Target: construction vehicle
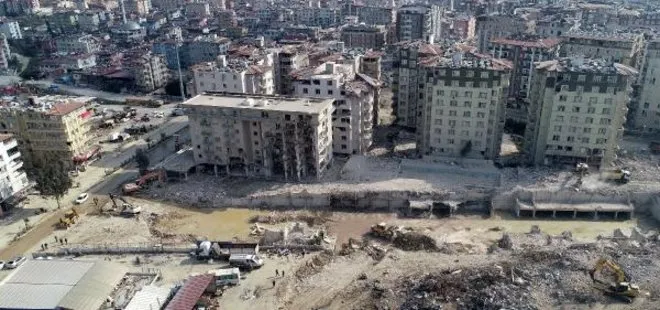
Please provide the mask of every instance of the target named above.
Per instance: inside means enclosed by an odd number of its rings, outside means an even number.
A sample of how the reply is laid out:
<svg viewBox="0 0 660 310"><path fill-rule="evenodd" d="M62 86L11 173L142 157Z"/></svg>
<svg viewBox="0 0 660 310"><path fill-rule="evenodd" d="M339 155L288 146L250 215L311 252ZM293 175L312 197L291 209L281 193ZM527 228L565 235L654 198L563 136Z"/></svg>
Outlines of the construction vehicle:
<svg viewBox="0 0 660 310"><path fill-rule="evenodd" d="M628 302L632 302L632 300L640 295L640 290L638 286L630 283L630 278L620 266L611 260L602 258L597 261L597 262L592 270L590 270L590 275L592 280L595 284L596 288L604 292L606 295L621 299ZM614 275L613 281L601 280L596 275L603 274L603 269L608 269L610 274Z"/></svg>
<svg viewBox="0 0 660 310"><path fill-rule="evenodd" d="M134 193L142 189L145 184L150 183L155 181L162 182L166 179L166 174L164 170L156 170L150 171L145 174L141 177L134 183L128 183L123 186L122 190L125 195L129 195Z"/></svg>
<svg viewBox="0 0 660 310"><path fill-rule="evenodd" d="M617 168L618 169L602 171L601 174L601 179L607 181L611 181L616 182L621 184L625 184L629 182L631 178L631 173L629 170L625 169Z"/></svg>
<svg viewBox="0 0 660 310"><path fill-rule="evenodd" d="M71 209L71 210L65 213L64 217L60 218L57 224L56 225L58 229L68 229L71 225L75 224L76 219L80 217L75 209Z"/></svg>
<svg viewBox="0 0 660 310"><path fill-rule="evenodd" d="M394 240L395 237L402 232L402 228L398 226L389 225L389 227L386 223L382 222L371 226L371 234L372 236L388 240Z"/></svg>
<svg viewBox="0 0 660 310"><path fill-rule="evenodd" d="M138 206L135 206L131 204L122 197L121 196L117 196L111 193L109 195L111 200L113 204L113 210L115 211L119 210L118 213L123 216L135 216L141 213L142 208ZM120 199L122 203L121 207L117 204L116 199Z"/></svg>

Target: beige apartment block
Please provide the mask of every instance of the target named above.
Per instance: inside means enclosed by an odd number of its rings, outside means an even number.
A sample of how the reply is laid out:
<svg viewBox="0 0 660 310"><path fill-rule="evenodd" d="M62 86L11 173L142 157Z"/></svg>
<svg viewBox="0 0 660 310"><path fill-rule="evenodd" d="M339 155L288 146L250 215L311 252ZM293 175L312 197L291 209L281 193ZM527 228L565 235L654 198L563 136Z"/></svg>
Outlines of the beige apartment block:
<svg viewBox="0 0 660 310"><path fill-rule="evenodd" d="M152 53L153 52L147 52L141 55L132 55L135 57L133 62L129 64L135 76L135 84L141 91L150 92L165 86L168 83L171 76L168 68L165 56Z"/></svg>
<svg viewBox="0 0 660 310"><path fill-rule="evenodd" d="M331 116L334 110L333 99L320 99L249 95L226 95L206 94L197 96L182 104L190 110L188 114L195 164L214 168L216 173L231 175L256 176L271 178L275 177L287 180L319 179L332 160L332 129Z"/></svg>
<svg viewBox="0 0 660 310"><path fill-rule="evenodd" d="M425 84L423 112L417 129L418 135L418 149L423 155L450 157L460 157L478 159L495 159L499 155L505 118L505 103L512 65L506 60L495 59L485 55L464 53L439 61L436 65L426 68L427 80Z"/></svg>
<svg viewBox="0 0 660 310"><path fill-rule="evenodd" d="M631 105L631 109L628 121L631 128L639 132L654 133L660 132L660 41L655 40L648 42L645 53L644 63L638 79L640 85L639 94L639 99L636 103Z"/></svg>
<svg viewBox="0 0 660 310"><path fill-rule="evenodd" d="M0 109L0 126L4 133L12 133L18 142L20 150L25 161L25 167L31 169L36 161L44 160L48 162L60 161L68 166L73 166L73 160L74 156L86 153L91 148L89 144L92 112L87 109L85 101L50 101L50 99L38 99L34 100L41 105L37 108L13 107Z"/></svg>
<svg viewBox="0 0 660 310"><path fill-rule="evenodd" d="M562 58L538 63L534 71L531 89L529 114L525 137L525 151L531 163L537 165L589 163L590 166L601 167L608 165L615 159L619 141L622 137L632 83L638 71L628 66L601 60L588 60L577 58Z"/></svg>
<svg viewBox="0 0 660 310"><path fill-rule="evenodd" d="M356 73L351 65L328 62L316 67L302 68L291 73L293 77L294 95L301 97L330 98L334 99L335 110L332 116L333 136L333 152L341 154L365 154L372 143L373 123L373 110L375 94L375 83L372 78Z"/></svg>

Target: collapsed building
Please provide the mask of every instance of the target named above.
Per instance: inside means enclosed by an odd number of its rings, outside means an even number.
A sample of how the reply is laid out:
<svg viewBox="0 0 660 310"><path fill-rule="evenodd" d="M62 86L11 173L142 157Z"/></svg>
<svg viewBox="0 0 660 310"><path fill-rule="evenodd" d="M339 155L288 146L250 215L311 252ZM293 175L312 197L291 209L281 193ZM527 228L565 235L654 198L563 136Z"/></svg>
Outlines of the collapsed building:
<svg viewBox="0 0 660 310"><path fill-rule="evenodd" d="M287 180L301 180L305 178L320 178L332 160L332 150L333 140L331 120L334 99L314 99L273 96L244 96L215 93L207 93L188 100L183 105L190 110L189 119L195 164L210 167L219 174L272 177L282 177Z"/></svg>

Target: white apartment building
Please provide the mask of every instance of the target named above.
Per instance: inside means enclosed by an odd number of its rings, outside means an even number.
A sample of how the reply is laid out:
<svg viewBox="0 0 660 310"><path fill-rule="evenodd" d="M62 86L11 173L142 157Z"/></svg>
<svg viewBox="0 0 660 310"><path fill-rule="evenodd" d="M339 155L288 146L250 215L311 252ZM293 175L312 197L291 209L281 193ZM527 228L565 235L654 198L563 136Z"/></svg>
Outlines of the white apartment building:
<svg viewBox="0 0 660 310"><path fill-rule="evenodd" d="M11 52L9 46L8 41L5 35L1 33L0 34L0 70L7 70L9 67L9 61L11 58Z"/></svg>
<svg viewBox="0 0 660 310"><path fill-rule="evenodd" d="M334 99L335 110L332 116L333 138L333 152L341 154L365 154L372 143L373 117L373 110L375 94L374 86L369 84L373 79L356 74L352 66L330 62L326 62L317 67L307 67L290 73L293 77L294 95L298 97L330 98Z"/></svg>
<svg viewBox="0 0 660 310"><path fill-rule="evenodd" d="M4 201L27 187L29 183L26 173L22 170L23 164L21 158L21 154L18 150L18 144L11 134L0 134L0 202ZM1 209L0 214L2 214Z"/></svg>
<svg viewBox="0 0 660 310"><path fill-rule="evenodd" d="M275 93L275 84L273 54L260 53L257 55L240 55L234 51L230 51L228 55L223 55L219 56L216 62L201 63L192 67L193 76L194 94L201 94L205 92L221 92L251 94L260 94L267 95Z"/></svg>
<svg viewBox="0 0 660 310"><path fill-rule="evenodd" d="M9 39L21 39L23 38L22 34L21 29L18 22L14 21L10 21L4 20L6 21L0 21L0 33L2 33Z"/></svg>
<svg viewBox="0 0 660 310"><path fill-rule="evenodd" d="M427 80L423 91L424 97L424 107L417 131L418 135L418 150L424 155L448 157L458 157L493 160L499 156L505 119L505 104L511 71L513 67L510 62L481 55L465 53L457 53L451 58L444 59L435 65L426 69Z"/></svg>
<svg viewBox="0 0 660 310"><path fill-rule="evenodd" d="M565 57L580 56L593 59L603 59L610 62L620 63L630 66L639 70L641 65L641 55L645 43L644 35L640 33L615 33L592 31L589 32L576 30L566 33L562 36L563 40L560 51L560 56Z"/></svg>
<svg viewBox="0 0 660 310"><path fill-rule="evenodd" d="M631 110L629 113L630 118L628 121L631 128L638 131L653 133L654 132L660 132L660 40L654 40L647 43L645 54L644 64L639 77L639 83L641 87L639 91L639 99L635 105L631 106Z"/></svg>
<svg viewBox="0 0 660 310"><path fill-rule="evenodd" d="M425 42L433 44L437 40L439 40L442 32L441 21L443 11L442 7L435 5L412 4L408 5L403 5L397 12L395 29L398 42L405 41L424 40Z"/></svg>
<svg viewBox="0 0 660 310"><path fill-rule="evenodd" d="M491 14L489 15L481 15L476 18L475 27L475 32L477 47L480 52L487 52L490 41L494 38L508 37L512 35L528 32L527 22L518 16L510 15Z"/></svg>
<svg viewBox="0 0 660 310"><path fill-rule="evenodd" d="M530 99L530 106L525 136L525 151L531 163L537 165L545 165L558 163L575 164L581 161L596 167L603 167L609 164L615 159L619 141L622 137L632 83L638 71L628 66L601 60L588 60L577 58L562 58L538 63L534 71Z"/></svg>
<svg viewBox="0 0 660 310"><path fill-rule="evenodd" d="M56 47L58 52L67 54L74 53L86 54L95 53L99 52L101 48L100 40L91 35L87 34L88 35L74 35L58 37L55 42L56 42Z"/></svg>
<svg viewBox="0 0 660 310"><path fill-rule="evenodd" d="M286 180L301 180L311 178L319 179L332 160L332 134L331 115L334 110L333 99L317 99L274 96L220 95L197 95L182 105L189 109L188 113L195 164L212 167L217 174L271 177L282 177Z"/></svg>

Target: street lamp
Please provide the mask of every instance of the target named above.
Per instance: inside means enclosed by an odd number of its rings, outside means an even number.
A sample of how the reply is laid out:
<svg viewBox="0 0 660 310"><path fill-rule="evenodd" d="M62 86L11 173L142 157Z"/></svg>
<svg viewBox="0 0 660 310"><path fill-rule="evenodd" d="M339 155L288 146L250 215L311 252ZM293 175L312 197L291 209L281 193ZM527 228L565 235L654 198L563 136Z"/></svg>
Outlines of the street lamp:
<svg viewBox="0 0 660 310"><path fill-rule="evenodd" d="M182 75L180 58L179 49L179 45L180 43L178 39L177 39L175 43L175 47L178 71L180 92L182 103L186 100L185 96L183 79Z"/></svg>

